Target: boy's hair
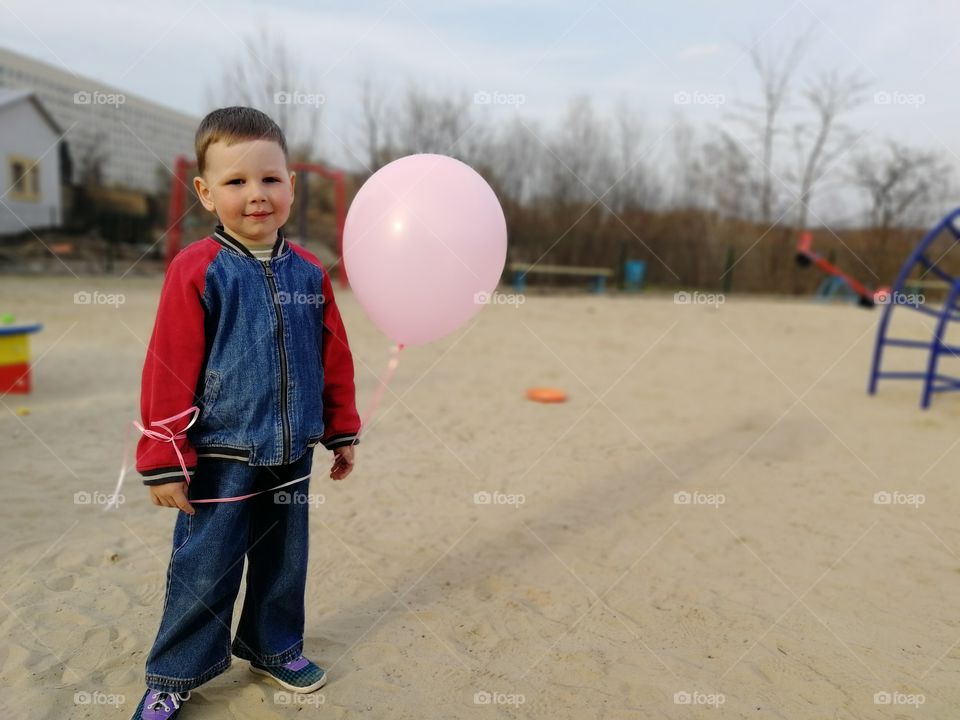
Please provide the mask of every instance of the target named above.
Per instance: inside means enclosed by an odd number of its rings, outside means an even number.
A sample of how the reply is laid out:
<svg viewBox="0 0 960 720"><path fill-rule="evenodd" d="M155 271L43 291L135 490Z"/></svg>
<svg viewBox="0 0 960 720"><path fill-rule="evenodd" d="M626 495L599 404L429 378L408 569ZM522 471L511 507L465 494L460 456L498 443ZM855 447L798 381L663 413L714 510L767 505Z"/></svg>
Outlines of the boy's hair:
<svg viewBox="0 0 960 720"><path fill-rule="evenodd" d="M288 151L283 131L268 115L254 108L238 106L215 109L204 117L199 126L195 138L195 147L198 170L201 175L204 174L207 148L213 143L221 141L228 145L244 141L262 139L277 142L288 160Z"/></svg>

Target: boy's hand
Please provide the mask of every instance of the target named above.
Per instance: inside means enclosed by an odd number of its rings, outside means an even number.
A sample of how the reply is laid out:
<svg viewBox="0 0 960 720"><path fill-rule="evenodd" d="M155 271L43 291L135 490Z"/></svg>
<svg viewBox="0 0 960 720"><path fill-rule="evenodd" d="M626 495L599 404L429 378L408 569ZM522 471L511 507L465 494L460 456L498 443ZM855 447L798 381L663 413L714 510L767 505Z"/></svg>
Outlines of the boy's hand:
<svg viewBox="0 0 960 720"><path fill-rule="evenodd" d="M334 480L341 480L347 477L351 473L354 463L354 446L350 445L346 445L333 450L334 456L334 462L331 469L330 477Z"/></svg>
<svg viewBox="0 0 960 720"><path fill-rule="evenodd" d="M166 507L177 508L191 515L195 513L193 506L188 502L186 494L187 485L186 482L173 482L158 485L148 486L150 490L151 499L154 505Z"/></svg>

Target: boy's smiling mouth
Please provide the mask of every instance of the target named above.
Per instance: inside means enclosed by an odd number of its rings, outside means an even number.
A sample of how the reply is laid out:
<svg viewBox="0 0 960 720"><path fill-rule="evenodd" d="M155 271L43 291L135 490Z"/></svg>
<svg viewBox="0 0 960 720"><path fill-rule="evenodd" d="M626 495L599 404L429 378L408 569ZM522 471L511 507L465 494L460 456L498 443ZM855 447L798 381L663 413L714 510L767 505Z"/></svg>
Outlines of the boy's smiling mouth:
<svg viewBox="0 0 960 720"><path fill-rule="evenodd" d="M249 214L246 216L257 219L261 219L267 217L272 214L272 212L258 211L259 212Z"/></svg>

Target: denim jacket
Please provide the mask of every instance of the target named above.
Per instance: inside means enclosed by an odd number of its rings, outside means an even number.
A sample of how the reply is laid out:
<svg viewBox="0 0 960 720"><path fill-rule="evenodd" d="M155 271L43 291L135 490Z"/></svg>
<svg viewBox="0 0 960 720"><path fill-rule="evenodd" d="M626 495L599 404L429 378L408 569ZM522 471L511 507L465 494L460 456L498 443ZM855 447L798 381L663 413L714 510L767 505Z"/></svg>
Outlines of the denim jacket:
<svg viewBox="0 0 960 720"><path fill-rule="evenodd" d="M179 252L168 267L142 375L141 412L143 427L163 432L156 422L175 416L195 404L200 412L188 430L189 416L165 424L168 433L182 435L175 443L145 435L138 440L136 468L148 485L184 480L177 449L192 476L198 457L228 458L254 465L284 465L295 461L319 442L329 449L358 442L360 420L356 410L353 360L328 274L314 254L286 240L280 231L269 261L259 259L218 225L214 233Z"/></svg>

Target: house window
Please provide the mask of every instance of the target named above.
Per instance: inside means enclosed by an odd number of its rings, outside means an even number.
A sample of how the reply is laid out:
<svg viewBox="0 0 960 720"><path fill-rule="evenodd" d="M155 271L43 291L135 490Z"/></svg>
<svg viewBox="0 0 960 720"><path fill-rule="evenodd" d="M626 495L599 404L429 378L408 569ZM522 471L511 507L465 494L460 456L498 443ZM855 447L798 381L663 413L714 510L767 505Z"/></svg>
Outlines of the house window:
<svg viewBox="0 0 960 720"><path fill-rule="evenodd" d="M22 156L8 156L10 198L18 200L40 202L40 167L37 160Z"/></svg>

